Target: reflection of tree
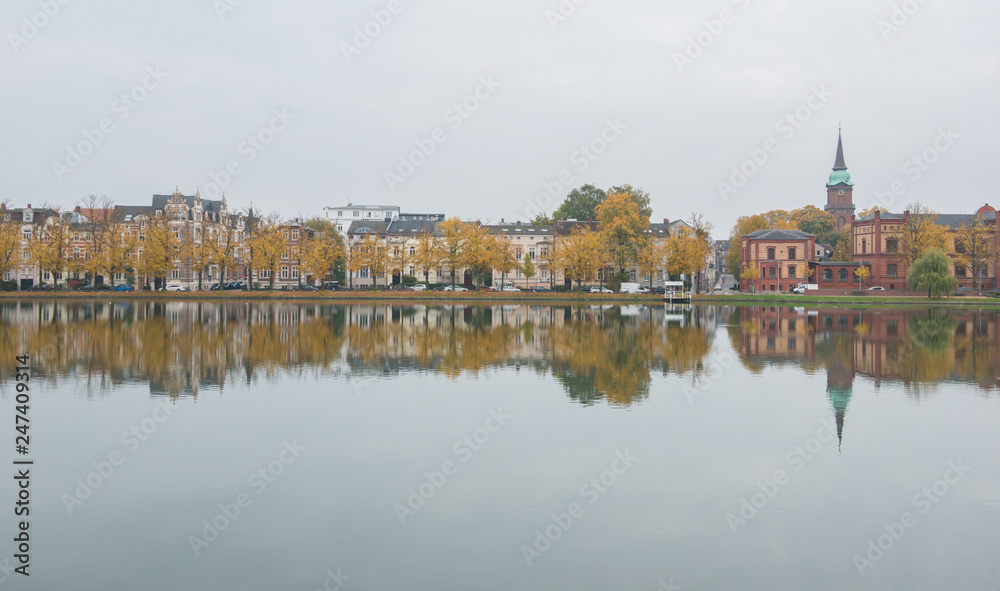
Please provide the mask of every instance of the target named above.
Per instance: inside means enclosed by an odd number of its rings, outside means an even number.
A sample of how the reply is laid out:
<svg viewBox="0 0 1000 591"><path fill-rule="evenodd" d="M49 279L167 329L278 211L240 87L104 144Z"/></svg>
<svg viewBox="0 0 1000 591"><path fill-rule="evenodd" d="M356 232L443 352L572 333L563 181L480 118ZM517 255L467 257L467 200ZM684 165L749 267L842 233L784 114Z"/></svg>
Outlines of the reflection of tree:
<svg viewBox="0 0 1000 591"><path fill-rule="evenodd" d="M297 305L277 303L115 302L59 301L0 306L0 354L9 357L30 350L37 377L57 386L63 379L79 389L98 394L125 383L149 383L152 393L196 395L202 387L224 388L226 384L276 379L284 374L396 373L402 371L428 371L454 378L498 367L523 367L552 372L573 399L588 405L601 399L624 407L649 396L652 372L697 372L712 344L709 336L697 323L668 323L648 310L646 317L622 316L617 309L597 310L542 306L468 307L415 307L365 304L345 306ZM0 364L0 381L9 380L11 366Z"/></svg>

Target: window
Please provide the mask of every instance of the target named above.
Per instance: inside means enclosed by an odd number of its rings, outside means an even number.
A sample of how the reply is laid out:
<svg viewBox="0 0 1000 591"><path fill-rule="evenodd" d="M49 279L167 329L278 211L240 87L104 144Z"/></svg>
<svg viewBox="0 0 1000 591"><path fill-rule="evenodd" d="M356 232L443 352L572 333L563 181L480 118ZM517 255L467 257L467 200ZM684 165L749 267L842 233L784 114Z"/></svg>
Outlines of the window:
<svg viewBox="0 0 1000 591"><path fill-rule="evenodd" d="M528 255L532 260L536 259L535 250L534 248L529 248L529 252Z"/></svg>
<svg viewBox="0 0 1000 591"><path fill-rule="evenodd" d="M848 272L846 269L842 268L838 270L838 281L840 282L844 282L848 281Z"/></svg>
<svg viewBox="0 0 1000 591"><path fill-rule="evenodd" d="M289 253L287 252L283 252L281 256L282 259L284 260L288 260L289 258Z"/></svg>
<svg viewBox="0 0 1000 591"><path fill-rule="evenodd" d="M270 270L264 270L260 271L259 276L262 279L270 279L271 274Z"/></svg>
<svg viewBox="0 0 1000 591"><path fill-rule="evenodd" d="M825 269L824 268L822 277L824 282L832 282L833 280L833 273L832 269Z"/></svg>
<svg viewBox="0 0 1000 591"><path fill-rule="evenodd" d="M180 270L175 268L171 272L171 279L180 279Z"/></svg>
<svg viewBox="0 0 1000 591"><path fill-rule="evenodd" d="M300 274L299 269L298 267L293 267L291 270L291 277L294 279L298 279Z"/></svg>
<svg viewBox="0 0 1000 591"><path fill-rule="evenodd" d="M521 249L519 248L515 250L515 255L516 259L520 260L522 258L523 254Z"/></svg>
<svg viewBox="0 0 1000 591"><path fill-rule="evenodd" d="M298 230L293 230L292 233L291 237L295 240L299 239L300 235L300 231Z"/></svg>
<svg viewBox="0 0 1000 591"><path fill-rule="evenodd" d="M407 273L411 276L415 276L416 275L416 271L414 266L410 266L408 270L409 272Z"/></svg>
<svg viewBox="0 0 1000 591"><path fill-rule="evenodd" d="M29 229L23 231L22 236L25 239L30 239L32 235L32 231Z"/></svg>
<svg viewBox="0 0 1000 591"><path fill-rule="evenodd" d="M775 248L768 248L767 251L767 260L775 260Z"/></svg>
<svg viewBox="0 0 1000 591"><path fill-rule="evenodd" d="M898 240L894 239L888 239L886 242L886 249L887 253L894 254L898 252Z"/></svg>
<svg viewBox="0 0 1000 591"><path fill-rule="evenodd" d="M892 278L897 278L897 264L893 263L889 263L886 268L886 273L887 277Z"/></svg>
<svg viewBox="0 0 1000 591"><path fill-rule="evenodd" d="M338 210L337 212L337 216L340 217L344 216L343 215L343 211L342 210Z"/></svg>
<svg viewBox="0 0 1000 591"><path fill-rule="evenodd" d="M353 213L354 217L360 217L360 211L355 210Z"/></svg>
<svg viewBox="0 0 1000 591"><path fill-rule="evenodd" d="M866 254L867 250L867 248L866 239L862 239L862 254Z"/></svg>
<svg viewBox="0 0 1000 591"><path fill-rule="evenodd" d="M281 269L281 279L288 279L289 277L289 267L287 266L282 266Z"/></svg>
<svg viewBox="0 0 1000 591"><path fill-rule="evenodd" d="M791 260L795 260L796 258L796 248L793 247L788 249L788 259Z"/></svg>
<svg viewBox="0 0 1000 591"><path fill-rule="evenodd" d="M789 331L792 331L796 329L796 319L794 318L789 318L787 322L787 327Z"/></svg>
<svg viewBox="0 0 1000 591"><path fill-rule="evenodd" d="M788 337L788 350L793 351L795 351L797 347L796 338L792 337Z"/></svg>
<svg viewBox="0 0 1000 591"><path fill-rule="evenodd" d="M361 269L360 273L360 277L363 278L368 278L370 274L370 269L367 267Z"/></svg>
<svg viewBox="0 0 1000 591"><path fill-rule="evenodd" d="M772 279L776 278L776 270L773 266L768 269L768 278Z"/></svg>
<svg viewBox="0 0 1000 591"><path fill-rule="evenodd" d="M967 274L965 266L957 265L955 268L955 277L960 278L966 278Z"/></svg>
<svg viewBox="0 0 1000 591"><path fill-rule="evenodd" d="M412 247L409 247L409 255L411 256L415 256L416 254L416 249L414 246L410 246ZM411 270L411 275L413 274Z"/></svg>
<svg viewBox="0 0 1000 591"><path fill-rule="evenodd" d="M791 278L795 278L797 277L796 272L796 267L794 266L789 266L788 271L788 277Z"/></svg>

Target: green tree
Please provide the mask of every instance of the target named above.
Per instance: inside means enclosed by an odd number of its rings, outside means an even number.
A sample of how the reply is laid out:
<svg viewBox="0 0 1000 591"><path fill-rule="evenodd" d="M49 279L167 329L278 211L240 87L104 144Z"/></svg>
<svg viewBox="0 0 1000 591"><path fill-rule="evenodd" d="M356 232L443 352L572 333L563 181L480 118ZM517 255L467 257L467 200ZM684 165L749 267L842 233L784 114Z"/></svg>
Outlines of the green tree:
<svg viewBox="0 0 1000 591"><path fill-rule="evenodd" d="M840 234L836 242L831 258L832 261L843 262L851 261L851 247L850 232L845 228Z"/></svg>
<svg viewBox="0 0 1000 591"><path fill-rule="evenodd" d="M791 223L800 230L814 235L820 237L828 233L836 228L836 221L833 215L820 209L813 205L809 205L792 211L789 219Z"/></svg>
<svg viewBox="0 0 1000 591"><path fill-rule="evenodd" d="M535 267L533 263L530 255L525 255L523 264L521 270L524 276L528 279L533 279L536 273Z"/></svg>
<svg viewBox="0 0 1000 591"><path fill-rule="evenodd" d="M928 290L928 297L938 297L942 294L954 290L958 282L951 272L951 260L943 250L936 248L931 248L919 259L913 264L909 271L908 280L912 290Z"/></svg>
<svg viewBox="0 0 1000 591"><path fill-rule="evenodd" d="M542 212L534 216L531 220L531 224L536 225L542 226L553 225L554 221L546 212Z"/></svg>
<svg viewBox="0 0 1000 591"><path fill-rule="evenodd" d="M581 221L588 221L596 219L596 208L606 199L607 193L591 184L587 184L572 190L561 205L553 212L552 218L556 220L566 220L573 219Z"/></svg>

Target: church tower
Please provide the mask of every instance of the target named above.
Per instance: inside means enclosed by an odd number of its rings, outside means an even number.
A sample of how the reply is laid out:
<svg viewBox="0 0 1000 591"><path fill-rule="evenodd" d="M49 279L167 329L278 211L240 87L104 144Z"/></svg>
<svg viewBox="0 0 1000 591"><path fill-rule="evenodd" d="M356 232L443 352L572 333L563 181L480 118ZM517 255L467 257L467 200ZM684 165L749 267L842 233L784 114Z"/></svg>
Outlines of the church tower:
<svg viewBox="0 0 1000 591"><path fill-rule="evenodd" d="M835 218L838 229L842 229L849 224L855 209L853 201L853 183L845 163L841 134L838 132L838 143L835 163L827 185L827 203L824 209Z"/></svg>

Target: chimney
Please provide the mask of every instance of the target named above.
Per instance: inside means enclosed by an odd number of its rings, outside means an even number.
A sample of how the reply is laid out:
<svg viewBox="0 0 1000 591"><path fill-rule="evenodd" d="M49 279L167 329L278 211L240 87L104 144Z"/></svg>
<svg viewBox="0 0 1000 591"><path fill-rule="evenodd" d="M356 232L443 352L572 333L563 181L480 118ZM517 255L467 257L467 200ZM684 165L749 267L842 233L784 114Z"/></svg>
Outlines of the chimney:
<svg viewBox="0 0 1000 591"><path fill-rule="evenodd" d="M26 209L32 209L32 207L30 203L28 203Z"/></svg>
<svg viewBox="0 0 1000 591"><path fill-rule="evenodd" d="M516 224L517 226L521 226L521 222L519 219Z"/></svg>
<svg viewBox="0 0 1000 591"><path fill-rule="evenodd" d="M500 223L503 224L505 223L503 218L501 218Z"/></svg>
<svg viewBox="0 0 1000 591"><path fill-rule="evenodd" d="M879 209L876 209L875 212L875 218L876 220L880 220L880 213L881 213Z"/></svg>
<svg viewBox="0 0 1000 591"><path fill-rule="evenodd" d="M668 218L664 218L663 220L663 224L666 225L670 224L669 223L669 219Z"/></svg>

